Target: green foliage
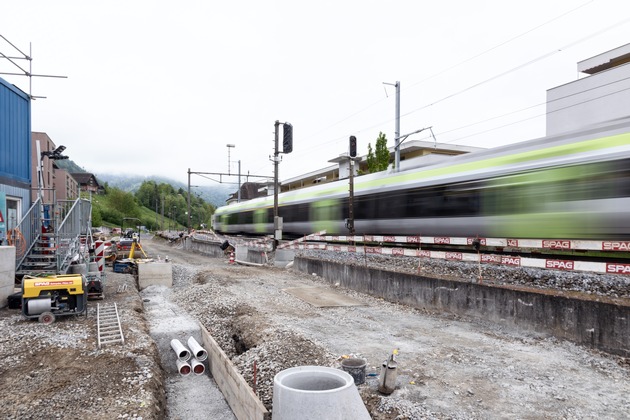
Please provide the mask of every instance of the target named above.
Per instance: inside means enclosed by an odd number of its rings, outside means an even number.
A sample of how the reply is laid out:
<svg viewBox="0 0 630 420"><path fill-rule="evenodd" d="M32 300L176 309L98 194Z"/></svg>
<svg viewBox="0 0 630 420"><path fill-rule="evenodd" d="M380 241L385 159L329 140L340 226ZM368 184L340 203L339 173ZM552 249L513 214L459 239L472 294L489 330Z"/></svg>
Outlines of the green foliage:
<svg viewBox="0 0 630 420"><path fill-rule="evenodd" d="M369 173L379 172L386 170L389 164L390 157L390 153L387 147L387 139L384 133L380 132L378 137L376 141L375 152L372 148L371 143L368 144L367 167Z"/></svg>
<svg viewBox="0 0 630 420"><path fill-rule="evenodd" d="M121 227L125 218L137 218L141 222L125 220L125 227L138 224L146 227L151 230L170 229L184 230L188 225L188 198L187 191L181 188L176 191L171 185L163 183L158 184L154 181L145 181L134 194L112 187L108 188L106 194L92 196L92 226L108 225L114 227ZM192 193L190 198L191 212L191 228L199 228L202 223L208 226L215 207Z"/></svg>
<svg viewBox="0 0 630 420"><path fill-rule="evenodd" d="M137 205L133 194L125 192L117 188L111 188L108 194L109 198L110 205L114 207L119 212L126 215L126 217L137 217L139 214L139 210Z"/></svg>
<svg viewBox="0 0 630 420"><path fill-rule="evenodd" d="M93 205L92 208L92 226L101 226L103 223L102 215L99 207Z"/></svg>

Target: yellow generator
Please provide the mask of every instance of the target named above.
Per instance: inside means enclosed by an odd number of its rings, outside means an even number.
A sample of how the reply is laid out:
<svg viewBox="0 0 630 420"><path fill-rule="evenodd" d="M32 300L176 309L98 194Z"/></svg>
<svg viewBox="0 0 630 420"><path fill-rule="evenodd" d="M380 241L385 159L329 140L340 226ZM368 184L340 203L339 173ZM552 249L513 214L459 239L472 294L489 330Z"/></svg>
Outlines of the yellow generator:
<svg viewBox="0 0 630 420"><path fill-rule="evenodd" d="M25 276L22 281L22 312L26 318L38 318L39 322L46 324L52 324L57 316L87 314L87 290L84 276L80 274L69 274L45 277L37 277Z"/></svg>

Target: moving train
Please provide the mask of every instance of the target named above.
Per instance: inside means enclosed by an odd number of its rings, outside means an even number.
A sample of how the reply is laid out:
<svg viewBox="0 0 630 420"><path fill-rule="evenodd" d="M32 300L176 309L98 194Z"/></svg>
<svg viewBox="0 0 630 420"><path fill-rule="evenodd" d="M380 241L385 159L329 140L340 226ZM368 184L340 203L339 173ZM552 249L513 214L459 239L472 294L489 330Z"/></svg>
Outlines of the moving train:
<svg viewBox="0 0 630 420"><path fill-rule="evenodd" d="M353 206L355 234L402 235L555 239L630 239L630 118L613 121L578 131L452 157L430 165L398 172L388 171L355 177ZM283 233L290 235L303 235L326 230L327 234L349 234L346 224L349 208L349 182L345 179L279 194L279 214L283 219ZM273 234L273 195L218 208L213 217L214 230L222 233Z"/></svg>

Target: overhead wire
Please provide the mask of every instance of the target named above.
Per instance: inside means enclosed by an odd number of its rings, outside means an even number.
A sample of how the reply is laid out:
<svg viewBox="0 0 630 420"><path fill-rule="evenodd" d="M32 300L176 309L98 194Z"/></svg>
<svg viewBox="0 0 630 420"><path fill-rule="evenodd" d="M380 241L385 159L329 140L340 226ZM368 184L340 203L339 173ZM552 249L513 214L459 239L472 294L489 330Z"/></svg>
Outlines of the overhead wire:
<svg viewBox="0 0 630 420"><path fill-rule="evenodd" d="M464 93L526 67L555 55L588 40L629 22L630 18L627 18L620 21L547 53L486 79L458 91L450 94L430 103L414 109L401 115L401 119L421 110L431 107L437 104ZM520 38L581 8L593 2L593 0L591 0L568 11L532 28L497 45L447 68L424 79L412 84L406 90L438 76L452 69L460 66ZM319 133L337 125L355 116L380 103L385 100L380 100L332 124L312 135ZM469 136L462 137L462 139L474 136L539 117L540 116L528 118L491 129ZM367 127L353 131L356 133L369 130L387 123L393 121L394 118L387 118L382 121ZM346 136L339 136L322 143L318 143L317 147L337 142L346 138ZM509 115L542 105L538 104L526 108L503 115L504 116ZM481 123L500 118L502 116L497 116L480 122L469 124L468 126L476 125ZM313 150L315 146L305 149L303 153ZM464 128L464 127L447 131L455 131Z"/></svg>
<svg viewBox="0 0 630 420"><path fill-rule="evenodd" d="M419 81L411 84L404 88L404 92L408 90L412 87L416 86L441 75L451 70L476 59L486 54L512 42L528 34L568 15L593 2L595 0L590 0L574 8L523 32L496 45L457 63ZM313 137L320 133L325 131L355 116L356 116L388 99L381 99L331 124L312 134L309 138Z"/></svg>
<svg viewBox="0 0 630 420"><path fill-rule="evenodd" d="M448 144L468 138L473 137L500 129L527 121L545 116L581 105L630 90L630 86L616 91L607 93L597 97L592 98L550 111L516 121L475 133L460 137L456 139L443 142ZM456 129L440 133L437 134L445 134L449 132L456 131ZM559 100L564 99L567 97L574 96L575 94L556 99ZM628 78L622 79L627 80ZM547 104L544 103L540 105ZM534 106L529 108L536 107Z"/></svg>

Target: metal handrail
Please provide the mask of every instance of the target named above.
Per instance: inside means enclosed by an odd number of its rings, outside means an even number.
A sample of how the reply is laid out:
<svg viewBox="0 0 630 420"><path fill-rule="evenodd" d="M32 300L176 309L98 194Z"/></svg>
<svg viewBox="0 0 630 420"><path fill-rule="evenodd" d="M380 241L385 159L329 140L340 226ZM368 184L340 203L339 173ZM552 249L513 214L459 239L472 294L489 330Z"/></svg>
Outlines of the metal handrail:
<svg viewBox="0 0 630 420"><path fill-rule="evenodd" d="M19 268L39 239L41 235L40 207L41 203L41 198L37 198L36 200L19 222L15 229L20 232L24 240L28 247L23 254L16 259L16 270Z"/></svg>
<svg viewBox="0 0 630 420"><path fill-rule="evenodd" d="M78 261L80 263L88 261L88 242L91 236L91 201L80 198L73 202L66 200L59 200L60 215L63 215L63 219L56 230L55 237L55 242L57 245L57 273L65 273L72 262ZM86 239L86 243L80 243L83 235Z"/></svg>

